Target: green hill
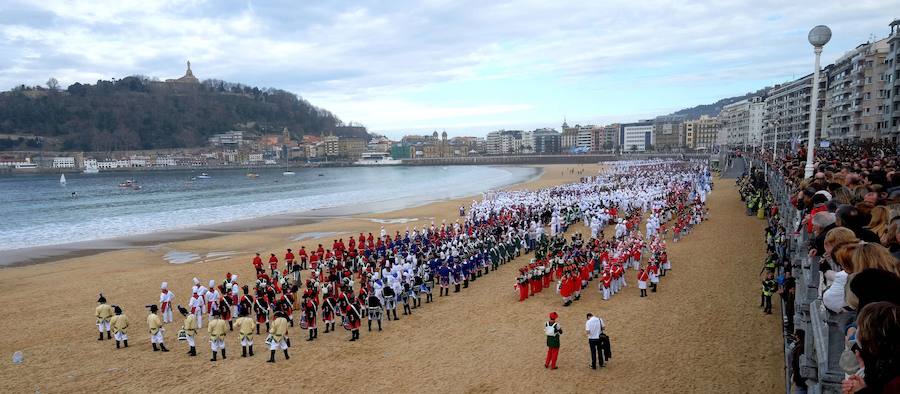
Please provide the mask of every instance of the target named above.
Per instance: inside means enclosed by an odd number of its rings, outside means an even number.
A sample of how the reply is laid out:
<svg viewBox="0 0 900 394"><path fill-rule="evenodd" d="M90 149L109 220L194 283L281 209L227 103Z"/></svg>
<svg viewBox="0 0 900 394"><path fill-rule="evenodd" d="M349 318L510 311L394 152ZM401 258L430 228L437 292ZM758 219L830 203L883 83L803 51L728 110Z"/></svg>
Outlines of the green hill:
<svg viewBox="0 0 900 394"><path fill-rule="evenodd" d="M285 126L296 139L305 134L316 134L333 132L337 135L351 133L358 137L368 137L364 129L340 127L341 121L329 111L316 107L292 93L276 89L264 89L216 80L206 80L201 83L160 82L141 76L130 76L120 80L98 81L95 85L76 83L64 90L39 87L20 86L10 91L0 93L0 135L7 135L6 140L0 139L0 149L34 149L34 141L27 136L41 137L45 149L95 151L172 148L205 146L210 135L230 130L242 130L259 133L280 133Z"/></svg>

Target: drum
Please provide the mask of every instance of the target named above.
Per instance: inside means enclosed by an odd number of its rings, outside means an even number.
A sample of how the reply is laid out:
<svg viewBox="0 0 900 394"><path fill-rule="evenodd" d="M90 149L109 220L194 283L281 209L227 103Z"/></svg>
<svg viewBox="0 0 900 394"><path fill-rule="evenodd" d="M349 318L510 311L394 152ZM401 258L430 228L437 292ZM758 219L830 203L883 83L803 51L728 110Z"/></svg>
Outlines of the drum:
<svg viewBox="0 0 900 394"><path fill-rule="evenodd" d="M299 324L301 329L308 329L308 322L306 318L306 316L301 316Z"/></svg>
<svg viewBox="0 0 900 394"><path fill-rule="evenodd" d="M265 340L265 344L270 346L274 341L274 338L271 334L267 336Z"/></svg>
<svg viewBox="0 0 900 394"><path fill-rule="evenodd" d="M182 329L178 331L177 336L177 340L181 341L185 341L187 338L186 330Z"/></svg>
<svg viewBox="0 0 900 394"><path fill-rule="evenodd" d="M349 319L345 319L342 323L342 325L345 329L349 331L352 330L352 325Z"/></svg>

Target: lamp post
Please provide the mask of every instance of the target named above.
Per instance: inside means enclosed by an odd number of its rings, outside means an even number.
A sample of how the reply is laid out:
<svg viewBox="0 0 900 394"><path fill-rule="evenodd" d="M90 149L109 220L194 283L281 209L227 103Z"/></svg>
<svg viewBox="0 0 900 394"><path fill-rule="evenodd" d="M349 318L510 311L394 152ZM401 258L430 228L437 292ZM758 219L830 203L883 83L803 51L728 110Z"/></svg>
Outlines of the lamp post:
<svg viewBox="0 0 900 394"><path fill-rule="evenodd" d="M808 40L814 48L815 56L815 67L813 76L810 109L810 115L805 172L805 178L813 177L814 167L813 161L814 159L815 134L818 99L818 95L820 66L820 57L823 46L829 42L832 34L830 29L826 26L822 25L818 25L811 30L808 35Z"/></svg>

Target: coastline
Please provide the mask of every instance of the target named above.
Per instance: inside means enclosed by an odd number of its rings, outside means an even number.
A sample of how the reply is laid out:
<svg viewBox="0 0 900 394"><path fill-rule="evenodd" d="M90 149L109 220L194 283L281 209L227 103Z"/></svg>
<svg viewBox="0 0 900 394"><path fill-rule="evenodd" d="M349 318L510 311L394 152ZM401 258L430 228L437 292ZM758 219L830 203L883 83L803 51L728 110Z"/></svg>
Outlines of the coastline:
<svg viewBox="0 0 900 394"><path fill-rule="evenodd" d="M25 266L75 258L80 258L113 251L133 249L157 249L163 247L168 243L183 241L199 241L227 235L237 235L248 232L298 226L309 226L328 220L366 219L363 215L384 214L424 206L437 202L453 200L467 201L476 198L480 198L480 193L456 198L434 197L418 201L395 199L357 206L352 205L324 208L290 214L269 215L255 218L204 225L181 229L175 229L135 235L85 241L3 250L0 254L0 269ZM531 183L542 177L544 170L544 166L516 166L536 168L535 172L526 178L504 185L499 189L507 189Z"/></svg>

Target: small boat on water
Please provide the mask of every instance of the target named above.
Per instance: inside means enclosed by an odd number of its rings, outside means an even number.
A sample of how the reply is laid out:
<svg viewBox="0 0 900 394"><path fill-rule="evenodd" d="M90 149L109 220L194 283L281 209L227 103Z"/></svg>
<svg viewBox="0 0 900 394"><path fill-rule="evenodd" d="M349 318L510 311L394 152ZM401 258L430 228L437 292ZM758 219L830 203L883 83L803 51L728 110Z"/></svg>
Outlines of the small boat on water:
<svg viewBox="0 0 900 394"><path fill-rule="evenodd" d="M402 164L402 160L393 159L389 153L383 152L363 152L360 159L352 164L363 166L374 166L393 165L397 165Z"/></svg>
<svg viewBox="0 0 900 394"><path fill-rule="evenodd" d="M125 188L129 188L133 186L135 184L133 180L126 180L124 181L119 183L119 187Z"/></svg>
<svg viewBox="0 0 900 394"><path fill-rule="evenodd" d="M60 184L62 185L66 185L67 182L64 174L61 174L59 181Z"/></svg>
<svg viewBox="0 0 900 394"><path fill-rule="evenodd" d="M296 173L292 171L284 171L283 174L283 176L291 176L296 175Z"/></svg>
<svg viewBox="0 0 900 394"><path fill-rule="evenodd" d="M202 173L198 176L195 178L200 179L211 179L212 177L206 173Z"/></svg>
<svg viewBox="0 0 900 394"><path fill-rule="evenodd" d="M255 179L259 177L259 174L254 172L248 172L246 175L246 177L251 179Z"/></svg>

